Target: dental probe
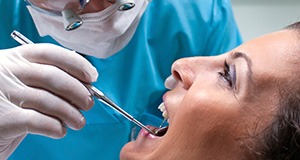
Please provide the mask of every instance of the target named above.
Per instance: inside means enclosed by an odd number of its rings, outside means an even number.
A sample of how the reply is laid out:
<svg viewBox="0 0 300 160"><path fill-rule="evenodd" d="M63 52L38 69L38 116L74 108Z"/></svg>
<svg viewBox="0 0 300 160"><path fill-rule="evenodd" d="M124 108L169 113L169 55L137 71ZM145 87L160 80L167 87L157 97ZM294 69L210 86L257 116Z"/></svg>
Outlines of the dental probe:
<svg viewBox="0 0 300 160"><path fill-rule="evenodd" d="M134 123L140 127L145 129L152 134L154 134L155 136L155 132L151 130L140 122L134 118L129 114L123 110L123 109L118 106L107 97L99 90L95 87L90 85L86 85L86 86L95 97L102 102L106 104L117 111L119 113L129 120Z"/></svg>
<svg viewBox="0 0 300 160"><path fill-rule="evenodd" d="M145 129L150 133L154 135L155 135L155 132L150 129L134 118L129 114L117 105L106 96L98 89L95 87L91 85L85 85L86 87L92 95L102 102L115 110L130 121L134 123L140 127ZM11 33L11 37L18 42L23 45L26 44L32 44L34 43L17 31L14 31Z"/></svg>
<svg viewBox="0 0 300 160"><path fill-rule="evenodd" d="M22 45L27 44L33 44L33 42L31 41L23 35L17 31L15 30L11 33L11 37Z"/></svg>

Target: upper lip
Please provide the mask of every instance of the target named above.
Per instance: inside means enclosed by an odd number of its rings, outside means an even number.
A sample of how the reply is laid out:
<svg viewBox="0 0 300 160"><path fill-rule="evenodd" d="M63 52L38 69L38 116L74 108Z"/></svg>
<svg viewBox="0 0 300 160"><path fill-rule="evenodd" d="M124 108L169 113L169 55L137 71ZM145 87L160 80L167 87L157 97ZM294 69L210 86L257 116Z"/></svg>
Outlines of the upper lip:
<svg viewBox="0 0 300 160"><path fill-rule="evenodd" d="M164 94L162 100L163 98L163 104L164 102L165 109L169 117L168 118L170 117L167 105L166 101L166 97L167 97L166 93Z"/></svg>

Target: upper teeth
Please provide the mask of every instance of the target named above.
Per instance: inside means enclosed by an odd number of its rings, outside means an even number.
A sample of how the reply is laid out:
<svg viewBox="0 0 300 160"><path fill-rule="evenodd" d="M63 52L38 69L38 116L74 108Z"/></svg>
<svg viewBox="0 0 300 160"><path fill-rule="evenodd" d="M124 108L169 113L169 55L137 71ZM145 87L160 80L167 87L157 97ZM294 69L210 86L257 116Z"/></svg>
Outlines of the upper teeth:
<svg viewBox="0 0 300 160"><path fill-rule="evenodd" d="M158 109L162 112L162 116L166 119L168 119L168 117L169 119L168 114L165 107L164 102L162 102L158 107Z"/></svg>

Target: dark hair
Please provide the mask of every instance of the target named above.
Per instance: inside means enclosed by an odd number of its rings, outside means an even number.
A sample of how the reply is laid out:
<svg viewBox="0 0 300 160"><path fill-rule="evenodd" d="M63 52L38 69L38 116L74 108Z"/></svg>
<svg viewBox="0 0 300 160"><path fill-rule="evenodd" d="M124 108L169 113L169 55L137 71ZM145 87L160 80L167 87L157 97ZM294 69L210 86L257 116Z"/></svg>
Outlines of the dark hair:
<svg viewBox="0 0 300 160"><path fill-rule="evenodd" d="M300 76L297 77L298 81L293 81L290 79L287 80L287 84L285 87L281 86L282 89L280 93L281 97L278 106L278 110L270 126L265 129L258 137L253 152L255 159L264 160L300 160L300 80ZM289 30L291 29L296 31L300 34L300 22L296 22L284 28ZM296 72L296 77L298 74Z"/></svg>
<svg viewBox="0 0 300 160"><path fill-rule="evenodd" d="M284 29L294 29L300 31L300 21L299 21L297 22L296 22L285 27Z"/></svg>
<svg viewBox="0 0 300 160"><path fill-rule="evenodd" d="M259 139L261 140L257 144L256 148L256 152L255 152L257 159L266 160L300 160L300 91L293 91L289 90L289 92L284 94L279 105L279 109L276 116L275 116L272 124L264 131L262 136Z"/></svg>

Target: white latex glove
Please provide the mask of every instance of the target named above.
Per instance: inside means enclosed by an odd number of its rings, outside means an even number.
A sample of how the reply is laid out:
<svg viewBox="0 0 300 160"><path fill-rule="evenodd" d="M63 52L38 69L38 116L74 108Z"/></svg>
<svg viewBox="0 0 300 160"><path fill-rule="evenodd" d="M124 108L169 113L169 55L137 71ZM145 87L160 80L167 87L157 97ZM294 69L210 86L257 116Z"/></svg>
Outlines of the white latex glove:
<svg viewBox="0 0 300 160"><path fill-rule="evenodd" d="M84 58L72 51L50 44L30 44L6 50L0 50L0 159L6 159L16 148L28 133L42 135L53 138L62 138L66 133L65 125L76 130L81 129L85 124L85 119L79 110L87 110L91 108L94 103L89 92L81 82L88 83L96 81L98 74L95 68Z"/></svg>

